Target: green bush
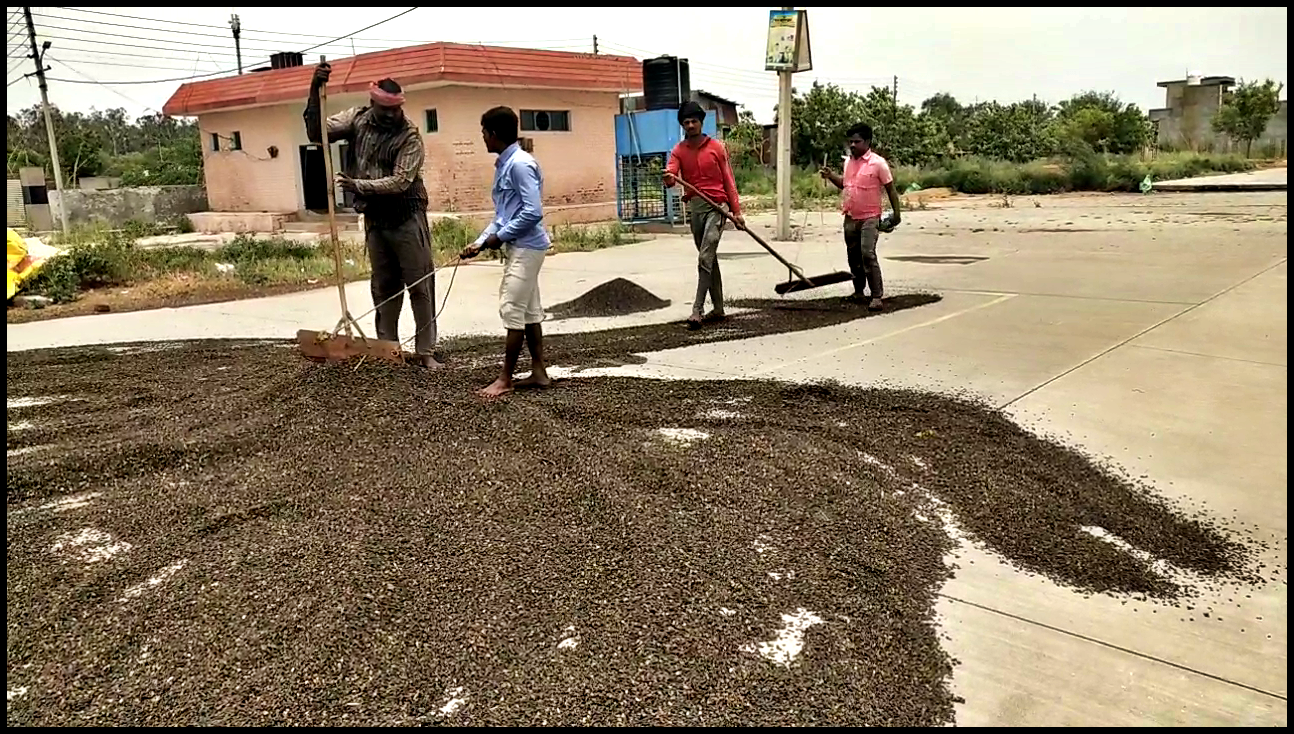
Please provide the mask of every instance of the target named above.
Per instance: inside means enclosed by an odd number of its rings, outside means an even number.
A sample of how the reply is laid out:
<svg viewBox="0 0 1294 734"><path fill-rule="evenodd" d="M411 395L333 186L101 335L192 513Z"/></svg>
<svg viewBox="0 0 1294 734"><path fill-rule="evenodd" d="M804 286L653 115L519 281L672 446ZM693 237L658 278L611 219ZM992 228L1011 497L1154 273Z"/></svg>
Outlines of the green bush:
<svg viewBox="0 0 1294 734"><path fill-rule="evenodd" d="M924 189L945 187L964 194L1044 195L1071 191L1136 192L1147 175L1156 181L1253 170L1254 164L1241 155L1227 154L1162 153L1146 161L1139 156L1102 155L1080 145L1071 148L1072 152L1068 157L1018 163L968 156L930 167L894 166L895 187L902 193L915 183ZM821 188L815 170L797 169L793 175L792 192L796 205L838 195L833 185ZM761 169L739 169L734 172L740 192L746 196L773 195L775 191L775 172Z"/></svg>
<svg viewBox="0 0 1294 734"><path fill-rule="evenodd" d="M261 239L241 234L228 244L215 251L217 261L237 264L274 259L289 259L301 261L313 258L320 254L320 250L312 244L294 241L279 237Z"/></svg>

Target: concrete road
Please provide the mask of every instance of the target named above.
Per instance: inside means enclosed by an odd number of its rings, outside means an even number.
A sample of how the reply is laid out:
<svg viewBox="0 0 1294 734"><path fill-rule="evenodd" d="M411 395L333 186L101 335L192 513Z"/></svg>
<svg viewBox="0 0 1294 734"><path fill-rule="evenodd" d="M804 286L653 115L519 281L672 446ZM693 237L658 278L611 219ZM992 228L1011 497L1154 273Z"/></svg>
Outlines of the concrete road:
<svg viewBox="0 0 1294 734"><path fill-rule="evenodd" d="M1160 192L1178 192L1229 191L1246 192L1269 191L1287 191L1287 168L1282 167L1241 173L1206 176L1155 182L1153 187Z"/></svg>
<svg viewBox="0 0 1294 734"><path fill-rule="evenodd" d="M962 197L906 214L901 229L880 242L889 292L932 290L945 295L941 304L837 327L649 354L647 363L611 372L655 377L832 378L859 384L897 384L937 390L971 390L1034 429L1114 460L1170 497L1195 501L1278 543L1266 563L1281 568L1280 581L1257 590L1220 590L1203 600L1228 612L1204 621L1115 599L1088 597L1018 573L983 549L965 548L957 577L944 588L940 610L948 651L960 661L952 685L967 701L957 712L962 725L1285 725L1287 717L1286 553L1287 485L1287 206L1283 193L1038 197ZM336 320L335 292L324 290L284 297L154 312L117 314L8 326L9 350L71 344L198 337L291 337L298 328L329 328ZM650 242L592 253L559 255L547 260L542 283L547 304L567 300L613 277L627 277L675 304L666 310L624 318L549 322L550 331L583 330L685 317L694 281L694 247L684 237L664 236ZM459 269L441 319L442 334L500 333L496 301L499 268L482 264ZM786 273L752 241L729 231L720 250L728 296L768 296ZM784 254L813 274L845 267L835 214L797 213L803 241L783 245ZM366 284L351 286L352 304L366 301ZM437 298L445 298L449 272L439 278ZM772 235L771 216L751 218ZM804 296L845 292L845 284Z"/></svg>

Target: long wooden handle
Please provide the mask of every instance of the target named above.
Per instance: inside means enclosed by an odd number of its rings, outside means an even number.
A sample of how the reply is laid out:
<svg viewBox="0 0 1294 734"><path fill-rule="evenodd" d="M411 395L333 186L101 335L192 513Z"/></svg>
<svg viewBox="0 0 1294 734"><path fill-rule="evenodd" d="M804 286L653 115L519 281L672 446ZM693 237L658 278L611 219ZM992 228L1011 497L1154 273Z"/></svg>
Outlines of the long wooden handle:
<svg viewBox="0 0 1294 734"><path fill-rule="evenodd" d="M327 186L327 210L334 261L337 286L344 324L344 329L348 337L352 335L351 319L349 313L345 290L345 280L343 272L343 261L335 214L335 187L334 172L328 130L326 106L327 102L326 84L319 89L319 120ZM326 63L326 57L321 55L320 63Z"/></svg>
<svg viewBox="0 0 1294 734"><path fill-rule="evenodd" d="M674 179L694 194L709 204L729 221L738 229L747 233L776 259L787 267L789 271L811 286L813 285L800 268L788 261L759 236L743 224L739 223L732 215L695 187L675 174Z"/></svg>

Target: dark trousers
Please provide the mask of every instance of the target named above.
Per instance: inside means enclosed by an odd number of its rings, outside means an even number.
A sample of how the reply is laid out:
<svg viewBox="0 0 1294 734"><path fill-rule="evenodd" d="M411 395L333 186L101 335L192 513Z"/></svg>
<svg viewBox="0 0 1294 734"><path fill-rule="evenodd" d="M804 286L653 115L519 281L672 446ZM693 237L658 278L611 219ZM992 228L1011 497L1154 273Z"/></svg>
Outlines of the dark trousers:
<svg viewBox="0 0 1294 734"><path fill-rule="evenodd" d="M418 355L430 355L438 339L435 319L435 293L434 274L413 287L409 286L433 271L431 234L426 213L418 212L403 223L393 227L366 226L366 246L371 268L371 291L375 306L390 298L390 302L377 309L376 316L377 339L400 342L398 324L403 305L403 290L408 287L416 328L415 351Z"/></svg>
<svg viewBox="0 0 1294 734"><path fill-rule="evenodd" d="M853 276L855 295L863 296L869 284L871 298L882 298L884 293L882 275L877 252L879 218L870 218L863 220L857 220L845 215L844 220L844 236L850 272Z"/></svg>
<svg viewBox="0 0 1294 734"><path fill-rule="evenodd" d="M726 221L722 213L703 200L696 198L687 201L687 210L689 225L698 253L698 280L693 309L693 316L698 317L702 316L706 295L710 296L713 309L718 313L723 313L724 309L722 283L717 251ZM720 204L724 211L728 210L727 204Z"/></svg>

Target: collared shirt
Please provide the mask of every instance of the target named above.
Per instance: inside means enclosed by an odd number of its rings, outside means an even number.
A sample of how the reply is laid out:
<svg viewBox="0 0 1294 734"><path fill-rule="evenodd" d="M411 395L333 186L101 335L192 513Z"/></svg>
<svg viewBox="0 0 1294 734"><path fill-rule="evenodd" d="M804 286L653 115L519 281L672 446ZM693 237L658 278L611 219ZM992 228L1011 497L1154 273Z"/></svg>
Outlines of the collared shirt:
<svg viewBox="0 0 1294 734"><path fill-rule="evenodd" d="M399 150L391 174L386 175L375 166L369 166L367 170L356 171L355 185L357 194L364 196L399 194L407 190L421 173L425 162L425 153L422 136L416 131ZM345 140L351 141L357 151L361 147L355 139L357 128L356 121L366 108L354 107L331 116L327 119L328 139L330 143ZM318 111L316 106L308 103L305 116L309 140L315 143L318 138ZM405 118L405 126L414 126L413 122Z"/></svg>
<svg viewBox="0 0 1294 734"><path fill-rule="evenodd" d="M542 187L542 173L534 156L520 149L518 143L513 143L498 155L492 193L496 217L477 240L477 244L483 243L491 234L497 235L499 239L514 246L528 249L545 250L550 246L550 238L543 226Z"/></svg>
<svg viewBox="0 0 1294 734"><path fill-rule="evenodd" d="M882 216L882 192L885 186L893 182L893 177L886 160L870 149L865 155L856 158L850 155L844 164L843 183L843 213L856 220L875 218Z"/></svg>
<svg viewBox="0 0 1294 734"><path fill-rule="evenodd" d="M694 187L716 204L727 204L733 214L740 214L740 204L726 146L721 142L706 136L699 146L694 147L685 140L678 143L671 152L666 169L670 173L679 177ZM694 194L684 186L682 200L689 201Z"/></svg>

